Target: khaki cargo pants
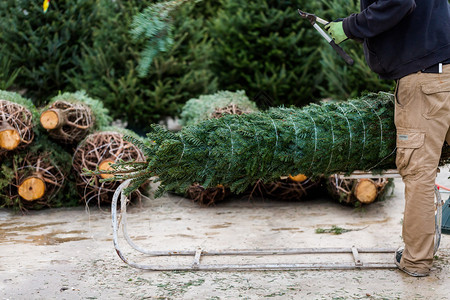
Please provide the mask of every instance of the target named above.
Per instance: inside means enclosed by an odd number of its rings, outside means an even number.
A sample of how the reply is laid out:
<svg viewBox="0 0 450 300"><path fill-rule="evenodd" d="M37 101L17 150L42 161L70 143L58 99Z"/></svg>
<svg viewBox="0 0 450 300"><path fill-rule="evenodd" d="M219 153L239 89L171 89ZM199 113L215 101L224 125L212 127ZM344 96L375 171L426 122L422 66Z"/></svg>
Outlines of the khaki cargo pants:
<svg viewBox="0 0 450 300"><path fill-rule="evenodd" d="M395 122L397 130L397 153L396 164L405 184L405 207L403 225L403 238L405 246L400 266L412 272L428 273L432 267L434 245L435 223L434 187L438 164L445 139L450 145L450 65L444 65L442 74L413 73L398 80L396 95Z"/></svg>

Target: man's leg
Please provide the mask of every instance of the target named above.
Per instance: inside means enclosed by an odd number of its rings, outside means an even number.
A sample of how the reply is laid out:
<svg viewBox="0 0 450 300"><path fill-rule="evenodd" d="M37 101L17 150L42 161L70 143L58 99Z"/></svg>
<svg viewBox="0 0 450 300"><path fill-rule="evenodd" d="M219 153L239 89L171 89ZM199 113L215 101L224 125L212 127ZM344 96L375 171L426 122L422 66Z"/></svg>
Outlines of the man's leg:
<svg viewBox="0 0 450 300"><path fill-rule="evenodd" d="M400 264L401 269L421 274L427 274L431 268L433 260L435 221L434 189L436 173L442 147L450 127L450 65L446 65L443 74L431 74L417 73L409 75L401 79L398 84L395 122L397 129L397 166L405 184L405 208L403 224L403 236L405 247Z"/></svg>

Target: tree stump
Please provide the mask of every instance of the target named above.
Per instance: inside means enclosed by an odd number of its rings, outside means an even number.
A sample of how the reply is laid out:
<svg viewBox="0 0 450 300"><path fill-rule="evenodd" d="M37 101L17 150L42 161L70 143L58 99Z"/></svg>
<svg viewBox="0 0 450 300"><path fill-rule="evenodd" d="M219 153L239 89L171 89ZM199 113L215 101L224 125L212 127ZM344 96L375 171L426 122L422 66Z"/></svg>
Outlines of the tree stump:
<svg viewBox="0 0 450 300"><path fill-rule="evenodd" d="M37 200L41 198L45 195L46 187L45 181L39 173L37 173L26 178L19 184L18 189L18 193L24 200L31 201Z"/></svg>
<svg viewBox="0 0 450 300"><path fill-rule="evenodd" d="M15 129L9 126L6 126L0 129L0 147L5 150L10 151L16 149L19 145L21 141L20 135L18 131L18 130Z"/></svg>
<svg viewBox="0 0 450 300"><path fill-rule="evenodd" d="M120 184L121 180L107 181L102 180L111 178L115 175L107 172L113 171L111 164L121 161L145 162L145 158L141 150L131 143L123 139L124 134L112 131L95 132L89 135L80 143L75 152L73 158L73 166L77 174L77 188L82 199L86 204L90 204L94 200L98 205L111 203L112 196L116 189ZM104 171L105 173L101 172L97 175L86 174L86 170L95 172ZM140 191L138 195L140 198Z"/></svg>
<svg viewBox="0 0 450 300"><path fill-rule="evenodd" d="M22 149L32 142L34 138L32 116L32 112L25 107L19 104L5 100L0 100L0 158L10 151Z"/></svg>
<svg viewBox="0 0 450 300"><path fill-rule="evenodd" d="M333 175L328 178L327 188L330 194L333 198L344 204L353 205L358 206L362 204L370 204L384 196L387 186L393 181L386 178L342 179L337 175Z"/></svg>

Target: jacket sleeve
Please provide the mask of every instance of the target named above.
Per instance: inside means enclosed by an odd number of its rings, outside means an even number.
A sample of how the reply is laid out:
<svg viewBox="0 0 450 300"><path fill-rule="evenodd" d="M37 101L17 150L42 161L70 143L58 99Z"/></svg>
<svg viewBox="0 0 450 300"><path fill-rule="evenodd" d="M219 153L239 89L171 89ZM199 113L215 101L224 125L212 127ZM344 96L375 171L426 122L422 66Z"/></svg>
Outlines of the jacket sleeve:
<svg viewBox="0 0 450 300"><path fill-rule="evenodd" d="M413 11L416 7L415 0L378 0L369 5L358 14L354 14L344 19L343 24L344 32L349 38L358 39L370 38L390 29L400 22L404 17Z"/></svg>

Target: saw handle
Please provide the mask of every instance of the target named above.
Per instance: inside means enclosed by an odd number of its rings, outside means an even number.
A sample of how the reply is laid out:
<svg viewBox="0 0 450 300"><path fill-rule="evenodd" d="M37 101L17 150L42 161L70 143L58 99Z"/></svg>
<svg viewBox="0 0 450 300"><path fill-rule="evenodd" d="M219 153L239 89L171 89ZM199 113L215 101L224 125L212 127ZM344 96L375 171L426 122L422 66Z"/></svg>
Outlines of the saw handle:
<svg viewBox="0 0 450 300"><path fill-rule="evenodd" d="M332 40L329 43L334 49L345 61L350 66L354 64L354 60L338 45Z"/></svg>

